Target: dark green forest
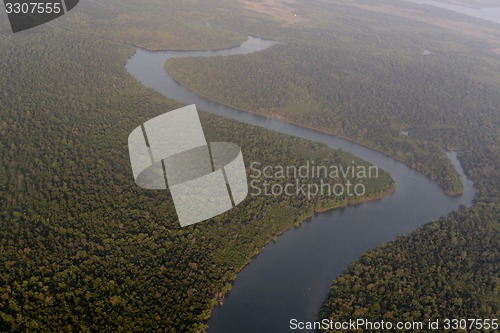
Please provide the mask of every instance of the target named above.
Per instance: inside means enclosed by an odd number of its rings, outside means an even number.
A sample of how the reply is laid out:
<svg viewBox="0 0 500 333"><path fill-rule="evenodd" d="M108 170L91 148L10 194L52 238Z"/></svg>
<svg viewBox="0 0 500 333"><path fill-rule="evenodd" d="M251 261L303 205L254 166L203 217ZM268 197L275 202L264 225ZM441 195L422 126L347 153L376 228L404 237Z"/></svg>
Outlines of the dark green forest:
<svg viewBox="0 0 500 333"><path fill-rule="evenodd" d="M408 236L404 237L371 251L349 267L348 271L335 281L328 297L321 310L320 318L329 318L336 321L362 318L374 321L418 321L426 323L430 320L450 318L454 319L473 318L497 319L500 311L500 276L499 268L500 242L498 222L498 208L487 205L478 205L472 209L464 209L446 218L427 225ZM496 330L479 330L492 332Z"/></svg>
<svg viewBox="0 0 500 333"><path fill-rule="evenodd" d="M434 222L413 233L368 253L336 280L319 316L341 321L356 318L403 320L424 320L437 317L472 318L498 317L500 304L500 224L500 102L498 73L500 60L488 43L442 29L385 14L364 11L332 2L317 5L324 10L309 30L291 27L280 36L282 43L260 53L244 56L221 57L205 59L187 58L169 60L165 67L182 84L207 97L243 109L281 118L343 136L376 148L418 169L436 181L451 194L460 192L460 184L444 154L445 150L457 150L466 172L474 181L478 192L474 207ZM439 16L491 28L491 24L442 11ZM314 9L298 6L305 12L312 13Z"/></svg>
<svg viewBox="0 0 500 333"><path fill-rule="evenodd" d="M284 230L304 220L315 211L347 204L342 198L249 198L235 209L215 219L190 227L180 229L169 193L142 190L134 185L126 149L128 133L141 123L180 105L144 88L126 73L124 66L137 44L152 49L201 49L226 47L240 43L250 34L283 42L264 52L248 56L211 59L179 59L166 65L182 83L202 94L234 106L304 124L372 146L424 172L450 193L460 193L460 180L443 152L456 149L467 175L476 182L477 196L474 207L462 210L366 254L335 281L320 317L341 318L355 317L417 319L448 315L466 317L499 315L500 139L498 60L483 42L463 37L432 26L323 1L292 6L310 21L288 26L274 18L243 9L238 2L221 0L113 1L101 2L82 1L74 11L49 25L13 36L4 17L0 17L0 87L0 331L29 332L73 331L78 332L201 332L218 298L229 291L238 271L268 242ZM202 122L208 141L229 141L242 145L246 163L300 164L307 160L350 164L354 157L321 146L202 113ZM395 186L387 174L369 185L369 196L379 197ZM214 86L198 87L195 81L201 79L210 74ZM423 49L430 49L434 54L423 56Z"/></svg>
<svg viewBox="0 0 500 333"><path fill-rule="evenodd" d="M312 127L374 147L419 170L437 182L450 194L460 193L462 189L459 179L445 154L446 150L458 150L471 145L493 145L498 137L498 110L500 106L499 85L496 76L500 65L497 56L483 50L484 46L480 42L414 22L400 19L387 15L354 9L347 6L322 3L312 8L317 11L323 9L321 16L308 7L298 7L316 18L314 29L305 29L301 26L291 26L279 35L282 43L262 52L249 55L208 58L180 58L168 60L166 68L182 84L204 96L242 109L284 119ZM425 49L432 50L433 54L423 55Z"/></svg>
<svg viewBox="0 0 500 333"><path fill-rule="evenodd" d="M136 48L106 39L51 27L44 27L19 35L9 35L5 26L1 32L0 47L4 54L0 66L2 92L0 106L0 331L27 332L197 332L202 331L214 305L229 290L236 275L263 246L285 230L303 221L316 211L346 205L353 198L331 197L250 197L236 208L217 218L190 227L180 228L169 192L141 190L134 183L127 150L127 136L138 124L179 106L144 88L125 72L124 63ZM308 161L324 164L350 165L353 160L359 165L365 163L351 155L331 150L326 147L202 113L202 122L208 141L229 141L241 145L246 162L257 161L265 165L301 165ZM380 178L366 181L367 197L379 197L395 186L387 173L382 173Z"/></svg>

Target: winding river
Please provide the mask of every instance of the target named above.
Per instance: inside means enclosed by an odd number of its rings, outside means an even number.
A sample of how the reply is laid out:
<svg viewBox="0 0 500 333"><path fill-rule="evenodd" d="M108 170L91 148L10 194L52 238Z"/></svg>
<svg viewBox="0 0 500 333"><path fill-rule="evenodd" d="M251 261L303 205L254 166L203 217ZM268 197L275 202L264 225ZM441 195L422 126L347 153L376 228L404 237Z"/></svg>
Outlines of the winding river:
<svg viewBox="0 0 500 333"><path fill-rule="evenodd" d="M345 270L347 266L368 250L395 239L398 235L407 234L426 223L458 209L460 204L470 206L474 195L473 183L464 175L454 152L448 155L462 178L465 190L463 195L456 197L447 196L441 188L421 174L401 163L376 151L340 138L295 125L227 107L199 96L178 84L164 69L164 63L169 58L189 56L207 57L211 56L245 54L260 51L272 46L275 42L249 37L248 41L237 47L218 51L149 51L138 48L134 56L130 58L126 66L127 71L145 85L176 101L187 104L195 104L201 110L274 131L326 144L332 148L347 151L389 172L397 183L397 188L394 193L380 200L323 213L316 214L299 228L289 230L267 246L239 273L231 291L223 305L216 307L208 323L210 332L216 333L249 332L290 332L289 321L293 318L302 321L310 321L315 319L334 279Z"/></svg>

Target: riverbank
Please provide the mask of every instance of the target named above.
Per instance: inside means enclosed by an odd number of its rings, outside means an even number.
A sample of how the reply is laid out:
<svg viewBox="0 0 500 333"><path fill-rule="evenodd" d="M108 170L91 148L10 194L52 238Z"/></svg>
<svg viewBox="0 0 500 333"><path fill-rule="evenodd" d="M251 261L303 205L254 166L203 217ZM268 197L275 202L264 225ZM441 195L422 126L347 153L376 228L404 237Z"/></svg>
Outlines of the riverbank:
<svg viewBox="0 0 500 333"><path fill-rule="evenodd" d="M315 208L310 212L303 214L298 217L299 222L291 224L275 234L268 239L263 247L256 254L252 255L244 265L235 273L238 274L249 265L252 261L258 257L262 250L264 248L288 231L292 228L299 228L305 222L309 220L316 214L331 212L341 208L350 207L373 201L381 200L389 196L395 192L397 187L397 183L392 183L383 193L372 195L374 196L366 196L360 199L357 199L345 202L339 202L335 201L332 203L338 203L328 207ZM219 290L214 296L220 306L223 306L224 299L230 294L231 290L227 291L229 292L223 293ZM235 280L230 280L225 282L233 284ZM213 306L210 311L212 312L216 306Z"/></svg>
<svg viewBox="0 0 500 333"><path fill-rule="evenodd" d="M369 162L388 172L398 185L391 196L388 188L384 200L364 200L363 204L355 203L312 208L297 217L301 228L290 228L295 224L280 225L279 230L273 230L273 235L261 242L267 247L257 249L242 260L242 264L231 268L239 270L236 279L230 277L230 297L226 296L223 307L212 304L208 321L209 332L233 331L246 332L271 331L276 333L289 331L282 324L290 319L290 314L305 320L314 320L331 286L331 282L366 251L414 230L427 223L458 209L461 204L470 205L474 194L473 188L466 187L463 196L451 198L435 183L414 169L378 151L342 138L277 119L230 108L193 93L174 80L164 69L166 59L182 56L202 56L247 54L272 46L267 41L251 39L251 43L227 52L191 52L187 53L165 52L150 52L138 49L125 68L141 83L182 104L196 104L199 109L230 119L294 137L321 143L332 149L340 149ZM312 223L302 223L308 220Z"/></svg>
<svg viewBox="0 0 500 333"><path fill-rule="evenodd" d="M189 91L210 101L236 110L264 117L270 119L274 119L293 125L302 127L321 133L338 137L350 142L357 144L377 152L402 163L415 170L425 175L432 181L436 182L435 178L428 174L422 169L408 164L403 160L387 153L381 149L359 140L336 133L316 128L299 122L293 121L282 115L276 115L278 114L270 115L241 108L222 102L200 93L191 89L169 72L167 66L168 60L164 64L164 69L175 82ZM440 186L447 195L452 196L461 196L464 192L464 187L459 191L455 191L447 189L440 185Z"/></svg>

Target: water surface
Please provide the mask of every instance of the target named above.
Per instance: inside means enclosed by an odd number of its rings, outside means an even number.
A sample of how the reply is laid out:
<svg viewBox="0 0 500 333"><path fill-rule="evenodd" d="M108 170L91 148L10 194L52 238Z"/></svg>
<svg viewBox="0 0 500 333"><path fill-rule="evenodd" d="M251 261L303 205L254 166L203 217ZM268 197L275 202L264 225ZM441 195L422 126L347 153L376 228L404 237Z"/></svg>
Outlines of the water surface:
<svg viewBox="0 0 500 333"><path fill-rule="evenodd" d="M442 189L421 174L401 163L381 153L337 137L274 119L270 119L224 106L208 100L189 91L174 81L164 70L164 62L170 58L186 56L209 56L246 54L263 50L276 43L249 36L248 41L237 47L225 50L192 52L175 51L153 52L141 49L128 61L126 67L130 74L145 85L181 103L197 105L198 109L278 132L326 144L332 148L347 151L389 172L398 185L396 191L383 199L324 213L316 214L299 228L287 231L274 242L268 244L252 262L239 273L230 294L225 300L223 306L216 307L208 324L210 333L253 332L290 332L289 321L293 318L303 321L310 321L315 319L334 279L345 270L347 266L368 250L395 239L398 235L407 234L424 224L458 209L460 203L470 207L474 194L473 184L464 174L454 153L448 154L463 180L465 190L463 195L456 197L448 197Z"/></svg>

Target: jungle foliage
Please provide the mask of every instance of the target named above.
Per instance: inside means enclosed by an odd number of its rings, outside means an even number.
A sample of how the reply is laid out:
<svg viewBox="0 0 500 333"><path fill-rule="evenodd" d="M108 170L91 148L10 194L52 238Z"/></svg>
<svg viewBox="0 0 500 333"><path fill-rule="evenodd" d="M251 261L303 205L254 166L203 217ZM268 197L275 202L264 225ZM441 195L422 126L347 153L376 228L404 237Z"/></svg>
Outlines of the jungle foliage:
<svg viewBox="0 0 500 333"><path fill-rule="evenodd" d="M386 14L357 9L333 0L309 7L297 6L303 16L314 15L306 30L298 26L274 31L283 42L263 52L246 56L220 57L207 59L181 58L168 61L165 68L183 85L209 98L247 110L285 119L346 137L378 149L420 170L437 182L450 193L460 193L461 186L443 152L457 149L465 171L475 182L477 193L474 207L460 211L366 254L335 281L319 317L340 320L363 318L375 320L426 320L430 318L496 318L499 312L500 204L500 103L498 71L500 62L491 44L434 27ZM439 10L426 12L432 16L493 28L491 24ZM415 5L400 2L400 6L415 9ZM375 3L396 4L390 1L371 1Z"/></svg>
<svg viewBox="0 0 500 333"><path fill-rule="evenodd" d="M244 10L238 2L221 0L159 1L112 0L108 1L81 1L77 8L52 24L12 36L5 20L0 21L0 87L0 331L198 332L206 328L205 322L219 297L230 289L237 273L264 244L285 229L311 215L314 210L346 204L329 198L249 198L241 206L211 221L186 228L179 228L169 193L140 190L133 184L126 145L128 133L143 121L180 106L144 88L127 74L123 66L137 44L152 49L199 49L227 47L238 43L251 33L283 42L264 52L239 58L179 59L167 65L181 82L204 95L241 108L285 118L371 145L419 169L437 181L450 193L461 192L457 177L443 151L456 149L465 170L478 189L475 206L444 218L367 254L336 281L322 310L321 317L344 318L363 314L370 317L421 318L439 315L486 316L498 313L500 155L498 59L486 50L486 44L432 27L325 1L292 5L310 20L290 27L268 16ZM283 164L308 160L350 163L353 157L318 145L208 115L201 116L208 140L240 143L246 160ZM386 174L370 186L370 195L378 196L394 186ZM207 75L212 75L208 88L195 85ZM239 100L230 99L242 90ZM424 48L434 52L423 56Z"/></svg>
<svg viewBox="0 0 500 333"><path fill-rule="evenodd" d="M214 305L229 290L236 275L265 244L285 230L312 215L314 211L347 204L351 198L323 197L249 197L236 208L219 217L190 227L180 228L169 192L142 190L134 184L127 148L127 136L138 124L179 106L142 86L126 73L124 62L136 49L116 42L50 27L12 36L3 30L0 45L3 55L0 65L0 116L0 331L28 332L132 332L202 332ZM246 162L257 161L265 165L300 165L307 161L331 164L365 163L349 154L333 151L323 146L202 113L202 122L208 141L229 141L241 145ZM368 196L379 196L392 188L392 181L386 172L377 179L365 181Z"/></svg>

